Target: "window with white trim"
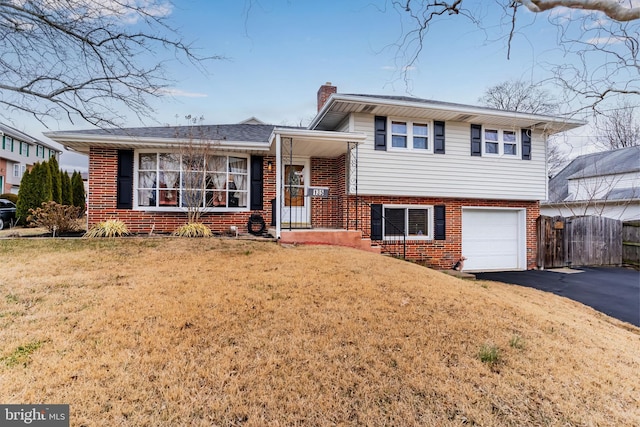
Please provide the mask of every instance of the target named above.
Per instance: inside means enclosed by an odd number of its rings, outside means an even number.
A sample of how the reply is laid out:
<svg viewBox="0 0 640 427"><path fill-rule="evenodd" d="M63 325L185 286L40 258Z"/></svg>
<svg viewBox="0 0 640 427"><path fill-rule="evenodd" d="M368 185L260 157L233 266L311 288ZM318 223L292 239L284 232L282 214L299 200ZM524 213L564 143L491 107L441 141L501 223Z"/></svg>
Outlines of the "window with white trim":
<svg viewBox="0 0 640 427"><path fill-rule="evenodd" d="M11 137L7 136L5 136L4 146L6 151L13 152L13 140Z"/></svg>
<svg viewBox="0 0 640 427"><path fill-rule="evenodd" d="M185 155L169 152L138 152L136 158L136 186L135 190L137 206L143 208L161 208L169 210L183 209L190 206L197 206L204 209L223 210L246 209L248 205L248 157L239 155Z"/></svg>
<svg viewBox="0 0 640 427"><path fill-rule="evenodd" d="M433 206L413 205L384 205L383 210L384 219L383 224L383 238L386 240L392 240L404 237L408 240L428 240L433 239Z"/></svg>
<svg viewBox="0 0 640 427"><path fill-rule="evenodd" d="M390 145L392 148L405 149L422 150L432 152L433 148L430 146L429 141L431 138L431 122L420 122L391 120L390 118L390 136L391 140Z"/></svg>
<svg viewBox="0 0 640 427"><path fill-rule="evenodd" d="M513 130L507 130L485 127L483 131L483 154L488 155L518 156L518 149L519 141L517 137L517 132Z"/></svg>

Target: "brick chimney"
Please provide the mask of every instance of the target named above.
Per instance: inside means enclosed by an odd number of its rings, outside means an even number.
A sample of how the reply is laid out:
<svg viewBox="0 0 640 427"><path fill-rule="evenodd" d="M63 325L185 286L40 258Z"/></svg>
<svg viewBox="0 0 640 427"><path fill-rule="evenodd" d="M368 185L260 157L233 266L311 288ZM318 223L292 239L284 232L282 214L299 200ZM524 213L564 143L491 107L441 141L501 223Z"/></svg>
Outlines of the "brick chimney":
<svg viewBox="0 0 640 427"><path fill-rule="evenodd" d="M337 87L333 86L331 82L327 82L320 87L317 93L317 108L318 112L320 111L326 102L329 98L332 93L337 93Z"/></svg>

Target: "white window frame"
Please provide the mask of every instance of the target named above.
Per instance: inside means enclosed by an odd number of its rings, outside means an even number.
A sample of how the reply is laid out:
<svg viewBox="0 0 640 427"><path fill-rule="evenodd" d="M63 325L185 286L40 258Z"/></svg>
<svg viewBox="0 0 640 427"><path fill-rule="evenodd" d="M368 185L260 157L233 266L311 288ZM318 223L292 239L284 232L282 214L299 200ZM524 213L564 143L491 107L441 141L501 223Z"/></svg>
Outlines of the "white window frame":
<svg viewBox="0 0 640 427"><path fill-rule="evenodd" d="M497 157L518 158L521 153L521 141L519 129L507 129L491 126L482 126L482 156ZM493 153L487 152L486 148L488 143L492 143L494 142L498 144L498 153ZM486 138L486 131L497 131L497 141L489 141ZM515 143L515 153L504 154L504 145L510 145ZM515 137L515 142L505 142L504 137L505 132L513 133Z"/></svg>
<svg viewBox="0 0 640 427"><path fill-rule="evenodd" d="M404 237L406 240L417 241L425 241L434 239L434 205L421 205L399 204L384 204L382 207L383 216L384 218L382 222L382 230L383 240L397 240L403 236L395 235L387 235L386 224L387 220L386 215L386 209L405 209ZM422 235L410 235L408 234L410 227L408 223L409 210L427 210L427 221L428 231Z"/></svg>
<svg viewBox="0 0 640 427"><path fill-rule="evenodd" d="M412 120L389 117L387 125L389 132L387 132L387 146L390 151L398 150L399 151L412 151L420 153L433 153L434 145L434 124L432 120ZM407 146L405 147L393 147L393 123L396 122L405 123L407 130L406 134L401 135L406 136ZM413 130L415 125L425 125L428 127L427 132L427 148L418 148L414 147L414 135ZM421 137L421 135L416 135L417 137Z"/></svg>
<svg viewBox="0 0 640 427"><path fill-rule="evenodd" d="M5 146L5 150L11 152L13 152L13 138L5 135L5 141L4 139Z"/></svg>
<svg viewBox="0 0 640 427"><path fill-rule="evenodd" d="M139 154L151 153L156 155L165 154L175 154L180 155L180 153L167 150L159 150L143 149L134 151L134 173L133 196L133 210L164 212L186 212L188 208L185 206L149 206L139 205ZM226 152L214 152L207 154L211 156L223 156L227 158L227 165L230 157L247 159L246 188L246 206L240 207L212 207L210 206L201 208L201 212L245 212L250 210L251 196L250 192L251 188L251 162L250 155L244 153ZM227 175L231 175L231 172L227 171ZM155 173L160 173L157 169ZM229 190L224 190L228 194ZM181 188L176 190L180 192Z"/></svg>

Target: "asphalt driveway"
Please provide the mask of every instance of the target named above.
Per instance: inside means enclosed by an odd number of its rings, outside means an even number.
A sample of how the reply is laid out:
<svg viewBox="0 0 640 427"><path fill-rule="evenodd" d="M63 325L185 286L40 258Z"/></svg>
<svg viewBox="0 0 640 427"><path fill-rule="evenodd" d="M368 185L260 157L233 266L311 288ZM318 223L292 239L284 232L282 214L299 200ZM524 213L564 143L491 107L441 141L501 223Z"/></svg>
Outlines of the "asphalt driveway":
<svg viewBox="0 0 640 427"><path fill-rule="evenodd" d="M575 300L591 307L610 316L640 327L640 272L632 269L599 267L575 268L571 273L561 272L570 270L559 269L554 271L548 270L540 270L476 273L476 278L480 280L488 280L521 285L549 292Z"/></svg>

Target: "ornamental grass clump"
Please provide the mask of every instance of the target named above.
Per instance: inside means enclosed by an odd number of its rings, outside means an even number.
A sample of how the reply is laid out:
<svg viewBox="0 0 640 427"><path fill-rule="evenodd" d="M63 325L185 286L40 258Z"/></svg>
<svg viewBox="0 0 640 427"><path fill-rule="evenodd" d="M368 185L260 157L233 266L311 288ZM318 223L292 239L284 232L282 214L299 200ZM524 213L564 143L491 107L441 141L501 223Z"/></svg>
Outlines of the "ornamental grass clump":
<svg viewBox="0 0 640 427"><path fill-rule="evenodd" d="M108 221L101 222L95 225L85 233L84 237L90 238L99 237L119 237L126 236L130 234L127 227L125 223L119 220L106 220Z"/></svg>
<svg viewBox="0 0 640 427"><path fill-rule="evenodd" d="M173 234L174 236L183 237L211 237L213 234L211 230L204 224L200 223L187 223L178 228Z"/></svg>

